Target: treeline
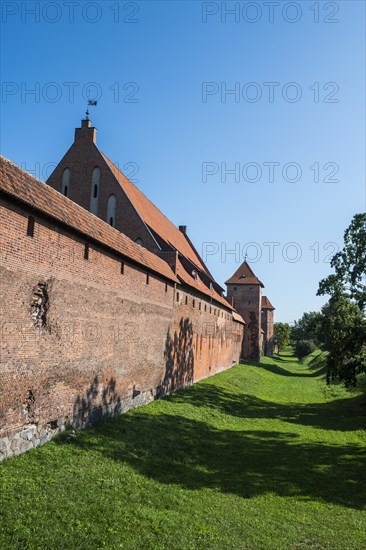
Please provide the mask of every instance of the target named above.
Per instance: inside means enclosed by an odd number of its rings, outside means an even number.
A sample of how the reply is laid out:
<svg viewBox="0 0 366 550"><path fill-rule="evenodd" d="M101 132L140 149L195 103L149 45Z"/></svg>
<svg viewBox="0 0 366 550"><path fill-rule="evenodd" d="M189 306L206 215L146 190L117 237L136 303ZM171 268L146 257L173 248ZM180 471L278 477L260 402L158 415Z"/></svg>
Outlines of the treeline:
<svg viewBox="0 0 366 550"><path fill-rule="evenodd" d="M317 348L327 351L327 382L337 379L344 382L346 386L355 385L360 375L366 373L366 320L365 316L366 304L366 214L356 214L344 234L344 248L332 257L331 263L334 273L320 281L317 295L329 295L330 299L323 307L320 312L310 312L305 314L291 326L285 323L275 323L275 337L280 350L291 343L294 347L296 356L301 359Z"/></svg>

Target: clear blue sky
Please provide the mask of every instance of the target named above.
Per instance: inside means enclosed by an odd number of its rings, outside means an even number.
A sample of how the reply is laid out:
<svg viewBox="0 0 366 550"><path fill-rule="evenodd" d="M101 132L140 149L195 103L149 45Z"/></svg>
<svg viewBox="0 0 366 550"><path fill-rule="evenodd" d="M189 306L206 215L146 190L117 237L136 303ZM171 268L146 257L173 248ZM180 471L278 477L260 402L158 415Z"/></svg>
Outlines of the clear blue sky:
<svg viewBox="0 0 366 550"><path fill-rule="evenodd" d="M209 268L221 284L236 270L246 249L253 268L277 310L277 320L292 321L306 311L319 309L325 300L315 296L319 280L330 272L328 260L336 245L342 245L343 232L355 213L365 210L365 2L348 0L339 2L256 2L201 2L197 1L89 2L2 2L2 99L1 148L4 155L45 180L48 166L58 162L73 141L73 134L85 112L85 97L99 97L97 108L91 108L91 120L98 129L98 146L121 167L130 162L129 173L138 165L138 186L176 224L186 224L192 240L205 257ZM236 6L236 14L227 13ZM235 249L237 255L224 252ZM236 174L224 173L235 168Z"/></svg>

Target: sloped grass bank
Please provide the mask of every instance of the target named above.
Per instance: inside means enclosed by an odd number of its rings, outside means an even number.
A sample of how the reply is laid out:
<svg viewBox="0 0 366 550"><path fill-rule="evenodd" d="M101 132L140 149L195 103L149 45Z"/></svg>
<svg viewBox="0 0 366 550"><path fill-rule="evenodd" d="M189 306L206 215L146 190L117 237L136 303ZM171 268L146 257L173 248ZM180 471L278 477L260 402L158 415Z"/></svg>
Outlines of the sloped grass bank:
<svg viewBox="0 0 366 550"><path fill-rule="evenodd" d="M340 386L325 386L322 357L316 352L301 364L288 353L273 359L265 358L260 366L242 364L174 395L79 433L73 438L67 435L49 444L0 465L0 548L40 548L209 549L358 549L366 547L366 401L362 389L350 391Z"/></svg>

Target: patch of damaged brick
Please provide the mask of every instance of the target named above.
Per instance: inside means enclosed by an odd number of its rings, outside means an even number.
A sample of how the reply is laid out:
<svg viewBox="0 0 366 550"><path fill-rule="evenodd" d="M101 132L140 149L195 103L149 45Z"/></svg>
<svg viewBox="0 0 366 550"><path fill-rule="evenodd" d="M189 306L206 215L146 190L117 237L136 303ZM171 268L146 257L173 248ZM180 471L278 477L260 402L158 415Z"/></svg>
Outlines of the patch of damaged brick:
<svg viewBox="0 0 366 550"><path fill-rule="evenodd" d="M34 288L31 303L31 315L33 323L36 328L43 329L49 329L47 322L47 312L49 308L49 301L48 286L46 282L41 282Z"/></svg>

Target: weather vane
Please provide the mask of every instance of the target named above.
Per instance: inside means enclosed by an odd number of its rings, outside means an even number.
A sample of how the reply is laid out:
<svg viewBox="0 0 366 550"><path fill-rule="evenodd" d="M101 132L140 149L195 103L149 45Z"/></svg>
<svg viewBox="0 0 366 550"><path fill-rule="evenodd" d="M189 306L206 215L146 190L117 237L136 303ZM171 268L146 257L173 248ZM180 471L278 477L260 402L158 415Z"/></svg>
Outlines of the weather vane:
<svg viewBox="0 0 366 550"><path fill-rule="evenodd" d="M89 106L97 106L97 100L89 99L87 105L86 116L86 120L89 120Z"/></svg>

